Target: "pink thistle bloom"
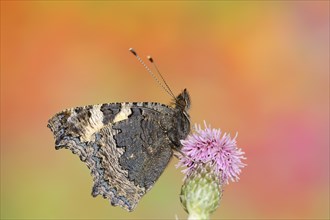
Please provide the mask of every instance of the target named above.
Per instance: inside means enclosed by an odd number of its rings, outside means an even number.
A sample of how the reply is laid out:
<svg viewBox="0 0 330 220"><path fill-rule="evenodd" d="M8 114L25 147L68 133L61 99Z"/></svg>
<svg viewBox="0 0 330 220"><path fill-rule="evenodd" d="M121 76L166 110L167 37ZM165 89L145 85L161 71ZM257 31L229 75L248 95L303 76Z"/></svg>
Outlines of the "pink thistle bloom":
<svg viewBox="0 0 330 220"><path fill-rule="evenodd" d="M236 147L236 139L237 135L232 139L228 133L224 133L221 138L221 133L220 129L212 129L204 122L205 129L202 129L200 125L195 124L195 133L188 136L185 140L181 140L183 147L180 151L184 154L180 156L180 160L176 167L187 167L182 172L189 176L193 171L197 169L198 165L202 163L205 164L210 163L220 180L220 184L228 184L230 180L234 182L239 180L239 176L241 169L247 165L242 162L242 159L246 159L241 149Z"/></svg>

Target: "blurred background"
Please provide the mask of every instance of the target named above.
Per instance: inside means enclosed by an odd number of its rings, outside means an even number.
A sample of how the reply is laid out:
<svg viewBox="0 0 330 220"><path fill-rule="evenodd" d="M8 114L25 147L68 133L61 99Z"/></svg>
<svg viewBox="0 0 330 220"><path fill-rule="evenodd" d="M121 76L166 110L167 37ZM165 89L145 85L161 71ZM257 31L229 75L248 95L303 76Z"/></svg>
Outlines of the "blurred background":
<svg viewBox="0 0 330 220"><path fill-rule="evenodd" d="M242 170L241 180L226 187L219 209L212 215L212 219L329 219L329 1L277 1L271 2L247 1L193 2L105 1L96 2L80 1L1 1L1 218L30 219L112 219L171 219L188 217L180 205L179 196L183 175L175 166L178 161L174 158L151 191L143 197L135 211L130 214L119 207L112 207L106 199L91 196L92 179L86 166L68 150L55 151L53 138L46 121L56 113L66 108L91 104L128 101L154 101L169 104L170 98L128 51L131 46L143 57L152 55L175 94L187 87L192 97L191 121L202 125L204 119L213 127L232 134L238 133L238 144L246 153L248 166Z"/></svg>

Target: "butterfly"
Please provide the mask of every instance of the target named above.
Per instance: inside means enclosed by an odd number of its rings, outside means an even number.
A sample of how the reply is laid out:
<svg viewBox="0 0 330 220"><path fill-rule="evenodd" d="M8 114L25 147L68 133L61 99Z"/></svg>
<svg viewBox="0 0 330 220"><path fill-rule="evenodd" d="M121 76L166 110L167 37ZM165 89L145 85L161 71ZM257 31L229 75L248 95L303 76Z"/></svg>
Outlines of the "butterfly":
<svg viewBox="0 0 330 220"><path fill-rule="evenodd" d="M180 141L186 138L190 131L190 118L188 112L190 108L190 97L188 92L185 88L179 95L174 96L172 92L159 72L156 66L158 72L166 86L162 85L165 90L173 96L172 104L168 105L152 102L132 102L110 103L71 108L58 113L49 120L47 125L53 133L55 140L55 149L68 149L79 156L80 160L85 163L90 170L93 180L92 197L100 195L109 200L112 206L119 206L132 212L140 200L153 186L164 170L175 152L179 152L182 146ZM132 48L130 50L155 78L155 76ZM149 61L154 62L150 56Z"/></svg>

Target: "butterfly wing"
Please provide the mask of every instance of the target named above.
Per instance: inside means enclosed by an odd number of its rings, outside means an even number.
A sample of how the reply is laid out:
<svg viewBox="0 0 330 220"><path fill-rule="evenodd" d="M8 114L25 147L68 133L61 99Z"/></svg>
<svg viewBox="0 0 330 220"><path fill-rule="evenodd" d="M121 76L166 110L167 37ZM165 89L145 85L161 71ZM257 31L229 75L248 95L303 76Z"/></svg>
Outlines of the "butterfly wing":
<svg viewBox="0 0 330 220"><path fill-rule="evenodd" d="M94 184L92 192L93 196L101 195L105 198L109 199L112 205L116 206L120 206L130 211L134 209L141 197L150 189L166 167L172 155L171 145L173 144L166 135L166 131L169 130L169 122L173 116L173 109L165 105L157 103L111 103L106 104L73 108L65 110L57 114L49 120L48 126L54 134L56 149L66 148L77 154L90 170L93 177Z"/></svg>

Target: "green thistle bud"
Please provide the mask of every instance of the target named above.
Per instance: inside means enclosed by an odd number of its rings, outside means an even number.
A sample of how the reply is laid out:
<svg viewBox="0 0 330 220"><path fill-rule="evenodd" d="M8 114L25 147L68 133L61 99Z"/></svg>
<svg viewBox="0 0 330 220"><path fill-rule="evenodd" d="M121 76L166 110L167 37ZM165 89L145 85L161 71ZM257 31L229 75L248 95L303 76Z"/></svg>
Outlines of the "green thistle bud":
<svg viewBox="0 0 330 220"><path fill-rule="evenodd" d="M189 219L209 219L210 214L211 214L218 208L222 194L222 192L218 174L213 170L209 164L201 164L188 176L187 176L181 189L181 193L180 198L182 204L184 208L189 215Z"/></svg>
<svg viewBox="0 0 330 220"><path fill-rule="evenodd" d="M186 174L184 184L181 189L180 199L185 209L189 214L189 220L209 219L210 215L218 208L222 194L222 187L230 181L238 181L241 171L246 165L241 161L245 159L243 151L236 146L236 136L232 139L229 134L223 134L222 138L220 129L211 129L204 121L205 126L205 130L196 124L195 129L195 133L188 136L185 140L181 140L182 146L180 160L177 166L186 168L182 172Z"/></svg>

